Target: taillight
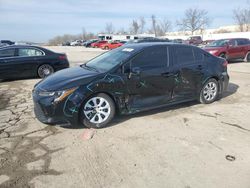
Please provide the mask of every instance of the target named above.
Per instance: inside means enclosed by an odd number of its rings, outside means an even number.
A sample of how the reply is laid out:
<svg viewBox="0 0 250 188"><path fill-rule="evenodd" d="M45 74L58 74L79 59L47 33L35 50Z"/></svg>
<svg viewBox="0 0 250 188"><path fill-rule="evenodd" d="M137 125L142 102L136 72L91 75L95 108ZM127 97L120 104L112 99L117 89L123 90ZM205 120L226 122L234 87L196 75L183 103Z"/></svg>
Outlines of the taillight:
<svg viewBox="0 0 250 188"><path fill-rule="evenodd" d="M228 63L229 62L225 60L223 63L223 67L227 67Z"/></svg>
<svg viewBox="0 0 250 188"><path fill-rule="evenodd" d="M66 55L61 55L57 58L59 58L59 60L65 60L67 58Z"/></svg>

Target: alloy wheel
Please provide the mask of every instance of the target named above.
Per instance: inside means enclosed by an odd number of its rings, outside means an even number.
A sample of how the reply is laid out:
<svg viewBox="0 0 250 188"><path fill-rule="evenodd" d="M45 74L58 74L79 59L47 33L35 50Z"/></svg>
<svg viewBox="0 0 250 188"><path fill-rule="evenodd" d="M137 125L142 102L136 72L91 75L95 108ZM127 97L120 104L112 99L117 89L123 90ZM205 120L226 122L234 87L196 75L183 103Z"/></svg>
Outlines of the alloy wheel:
<svg viewBox="0 0 250 188"><path fill-rule="evenodd" d="M110 115L111 111L111 108L109 102L105 99L101 97L94 97L90 99L85 103L83 111L85 115L85 116L91 123L96 124L100 124L106 121Z"/></svg>
<svg viewBox="0 0 250 188"><path fill-rule="evenodd" d="M205 86L203 90L203 95L205 100L210 101L215 100L213 99L217 96L218 88L216 84L217 83L212 82L208 82Z"/></svg>

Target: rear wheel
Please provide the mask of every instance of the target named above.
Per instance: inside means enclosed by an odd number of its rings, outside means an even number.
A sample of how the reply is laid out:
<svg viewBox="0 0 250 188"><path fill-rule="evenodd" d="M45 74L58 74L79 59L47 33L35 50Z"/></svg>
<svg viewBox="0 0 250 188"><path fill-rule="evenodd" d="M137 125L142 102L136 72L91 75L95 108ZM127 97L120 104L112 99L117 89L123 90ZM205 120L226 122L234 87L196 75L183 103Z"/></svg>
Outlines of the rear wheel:
<svg viewBox="0 0 250 188"><path fill-rule="evenodd" d="M113 101L108 95L102 93L98 93L100 94L97 94L88 99L83 105L81 111L80 120L86 127L91 128L102 128L106 126L113 118L115 114L115 105Z"/></svg>
<svg viewBox="0 0 250 188"><path fill-rule="evenodd" d="M218 56L222 58L223 58L227 60L227 55L224 53L222 53Z"/></svg>
<svg viewBox="0 0 250 188"><path fill-rule="evenodd" d="M250 62L250 53L249 51L246 55L245 60L245 62Z"/></svg>
<svg viewBox="0 0 250 188"><path fill-rule="evenodd" d="M38 71L38 75L40 78L44 78L52 74L53 72L54 74L54 70L52 66L47 64L44 64L39 67L37 73Z"/></svg>
<svg viewBox="0 0 250 188"><path fill-rule="evenodd" d="M216 80L212 78L213 79L210 79L204 84L202 90L201 88L200 97L200 102L204 104L208 104L212 103L217 99L219 90L218 84L217 80Z"/></svg>
<svg viewBox="0 0 250 188"><path fill-rule="evenodd" d="M106 50L109 50L109 47L107 46L106 45L104 49Z"/></svg>

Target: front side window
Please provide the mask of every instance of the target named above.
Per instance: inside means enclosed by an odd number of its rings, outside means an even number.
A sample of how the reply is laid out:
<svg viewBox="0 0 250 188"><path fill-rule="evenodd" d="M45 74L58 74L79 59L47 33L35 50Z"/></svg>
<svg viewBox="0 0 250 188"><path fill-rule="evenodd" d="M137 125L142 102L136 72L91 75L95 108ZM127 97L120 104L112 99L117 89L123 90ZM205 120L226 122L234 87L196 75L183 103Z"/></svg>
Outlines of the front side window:
<svg viewBox="0 0 250 188"><path fill-rule="evenodd" d="M163 67L168 65L168 48L165 46L160 46L158 47L151 47L146 49L139 54L133 59L131 63L132 67L142 67L140 68L149 67L153 67L151 68L158 67Z"/></svg>
<svg viewBox="0 0 250 188"><path fill-rule="evenodd" d="M176 58L177 64L190 64L194 63L195 60L194 57L193 49L191 47L187 47L183 46L184 47L177 47L176 50Z"/></svg>
<svg viewBox="0 0 250 188"><path fill-rule="evenodd" d="M22 48L18 49L18 56L42 56L44 53L41 51L36 49L28 48Z"/></svg>
<svg viewBox="0 0 250 188"><path fill-rule="evenodd" d="M12 49L6 49L0 50L0 58L9 57L13 57L15 54L15 49L14 48Z"/></svg>

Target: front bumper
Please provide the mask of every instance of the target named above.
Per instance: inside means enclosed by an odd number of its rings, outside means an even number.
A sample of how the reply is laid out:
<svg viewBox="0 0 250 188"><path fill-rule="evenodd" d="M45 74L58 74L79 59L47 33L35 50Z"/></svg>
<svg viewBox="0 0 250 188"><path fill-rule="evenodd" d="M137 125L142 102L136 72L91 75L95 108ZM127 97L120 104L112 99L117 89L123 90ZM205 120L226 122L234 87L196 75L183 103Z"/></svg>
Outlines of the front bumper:
<svg viewBox="0 0 250 188"><path fill-rule="evenodd" d="M41 122L47 124L59 124L63 123L78 124L78 112L79 106L73 104L71 100L70 99L71 95L66 99L57 103L54 102L54 96L44 97L39 96L38 92L34 91L33 93L34 111L36 118Z"/></svg>

